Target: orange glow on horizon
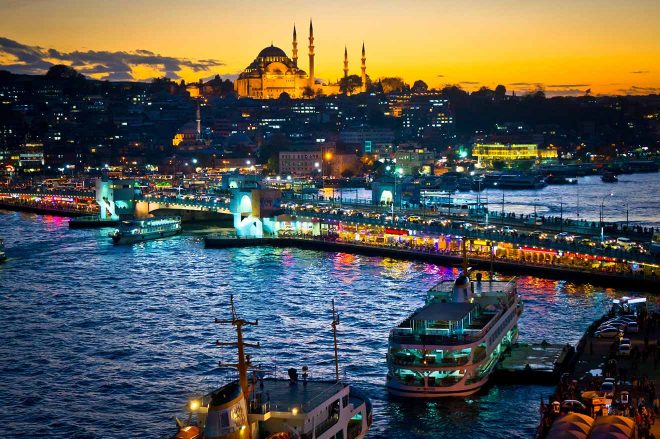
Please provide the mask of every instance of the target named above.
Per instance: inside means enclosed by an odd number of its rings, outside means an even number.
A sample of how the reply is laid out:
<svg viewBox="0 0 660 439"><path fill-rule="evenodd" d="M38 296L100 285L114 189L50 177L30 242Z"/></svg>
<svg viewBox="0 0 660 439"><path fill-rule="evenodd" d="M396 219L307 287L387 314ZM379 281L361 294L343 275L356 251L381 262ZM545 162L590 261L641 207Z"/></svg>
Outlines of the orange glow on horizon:
<svg viewBox="0 0 660 439"><path fill-rule="evenodd" d="M160 55L191 60L218 59L224 64L203 70L185 67L177 73L188 82L218 75L233 78L249 64L261 49L273 43L291 56L293 22L297 24L298 66L308 72L308 25L310 16L314 19L315 77L333 82L342 77L344 45L348 46L349 74L360 74L361 44L365 41L367 73L373 80L380 77L399 76L409 83L422 78L431 88L455 83L467 90L504 84L508 91L524 92L541 86L550 94L582 94L589 89L594 94L637 94L660 93L660 2L649 0L607 3L597 0L571 1L567 0L522 2L511 0L467 0L463 2L440 0L413 0L406 2L391 0L364 0L358 3L338 0L331 5L294 0L290 2L257 2L249 7L242 2L199 0L189 2L124 0L113 2L61 0L57 2L7 2L0 5L0 36L28 45L65 52L82 51L124 51L148 50ZM163 74L163 67L131 65L133 79L144 80ZM0 69L15 60L0 53Z"/></svg>

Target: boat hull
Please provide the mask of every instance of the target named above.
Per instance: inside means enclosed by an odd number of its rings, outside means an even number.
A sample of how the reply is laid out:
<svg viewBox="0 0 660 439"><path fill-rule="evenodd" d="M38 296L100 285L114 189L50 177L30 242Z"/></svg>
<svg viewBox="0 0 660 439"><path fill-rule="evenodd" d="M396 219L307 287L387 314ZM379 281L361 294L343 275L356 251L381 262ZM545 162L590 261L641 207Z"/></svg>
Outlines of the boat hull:
<svg viewBox="0 0 660 439"><path fill-rule="evenodd" d="M394 380L388 380L387 387L388 392L395 396L410 398L435 398L458 397L464 397L469 396L479 391L488 381L488 377L485 378L479 382L469 386L452 386L445 389L431 390L427 387L418 387L401 385Z"/></svg>
<svg viewBox="0 0 660 439"><path fill-rule="evenodd" d="M131 244L150 240L154 240L168 237L176 235L180 233L181 229L180 228L176 230L153 232L143 234L133 235L129 235L125 236L121 234L116 234L111 236L114 244L118 245Z"/></svg>

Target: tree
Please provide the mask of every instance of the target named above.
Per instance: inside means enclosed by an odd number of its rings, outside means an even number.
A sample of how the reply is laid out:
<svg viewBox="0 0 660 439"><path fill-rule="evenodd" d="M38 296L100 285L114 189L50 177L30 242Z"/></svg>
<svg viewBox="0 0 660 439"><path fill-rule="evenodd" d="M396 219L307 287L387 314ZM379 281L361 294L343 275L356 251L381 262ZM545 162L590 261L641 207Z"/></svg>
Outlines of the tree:
<svg viewBox="0 0 660 439"><path fill-rule="evenodd" d="M342 78L339 83L340 85L340 90L342 93L351 94L356 90L359 90L362 85L361 77L357 75L349 75L349 76Z"/></svg>
<svg viewBox="0 0 660 439"><path fill-rule="evenodd" d="M506 90L505 86L500 84L501 85L497 85L494 92L495 94L495 98L499 100L501 100L505 98L506 94Z"/></svg>
<svg viewBox="0 0 660 439"><path fill-rule="evenodd" d="M409 90L409 86L404 82L402 78L398 77L388 77L386 78L382 78L381 81L384 93L399 92L404 92Z"/></svg>
<svg viewBox="0 0 660 439"><path fill-rule="evenodd" d="M50 67L45 76L48 79L80 79L85 77L80 74L73 68L65 65L60 64Z"/></svg>
<svg viewBox="0 0 660 439"><path fill-rule="evenodd" d="M311 87L307 86L303 89L302 96L305 98L313 98L315 94L313 89Z"/></svg>
<svg viewBox="0 0 660 439"><path fill-rule="evenodd" d="M412 93L422 93L428 91L428 85L422 80L419 80L415 81L411 89Z"/></svg>

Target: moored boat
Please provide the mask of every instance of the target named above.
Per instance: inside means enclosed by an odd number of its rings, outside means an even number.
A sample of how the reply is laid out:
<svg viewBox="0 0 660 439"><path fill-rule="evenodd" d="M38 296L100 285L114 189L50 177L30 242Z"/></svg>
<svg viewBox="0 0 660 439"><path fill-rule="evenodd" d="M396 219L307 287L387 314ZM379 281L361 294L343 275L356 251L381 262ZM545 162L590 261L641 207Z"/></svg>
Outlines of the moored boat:
<svg viewBox="0 0 660 439"><path fill-rule="evenodd" d="M418 309L390 332L387 359L388 368L387 390L395 396L425 398L468 396L476 392L487 383L490 374L504 352L518 339L517 321L522 312L522 302L517 292L515 278L505 281L471 281L466 274L462 274L454 281L442 281L428 291L424 306Z"/></svg>
<svg viewBox="0 0 660 439"><path fill-rule="evenodd" d="M618 182L618 178L617 177L613 172L604 172L602 176L601 175L601 180L606 183L614 183Z"/></svg>
<svg viewBox="0 0 660 439"><path fill-rule="evenodd" d="M122 221L119 225L119 227L109 234L115 244L128 244L167 237L175 235L181 232L181 217L155 217L145 219L129 221Z"/></svg>
<svg viewBox="0 0 660 439"><path fill-rule="evenodd" d="M355 388L339 379L337 362L335 380L315 380L310 378L309 368L303 366L301 377L295 368L288 369L288 378L268 377L269 373L251 364L250 355L245 355L245 347L259 347L259 344L248 344L243 341L243 326L258 324L238 318L231 300L232 312L230 320L216 320L216 323L232 324L237 330L237 343L216 343L221 346L236 346L238 350L238 363L226 366L237 367L239 378L224 385L201 398L190 401L187 407L189 417L187 423L176 419L179 429L173 439L228 439L251 438L286 439L326 439L339 438L360 439L365 437L372 421L372 408L369 399ZM335 331L338 320L333 318L332 326ZM336 336L335 332L335 359L336 355ZM248 374L248 369L254 369L252 373Z"/></svg>

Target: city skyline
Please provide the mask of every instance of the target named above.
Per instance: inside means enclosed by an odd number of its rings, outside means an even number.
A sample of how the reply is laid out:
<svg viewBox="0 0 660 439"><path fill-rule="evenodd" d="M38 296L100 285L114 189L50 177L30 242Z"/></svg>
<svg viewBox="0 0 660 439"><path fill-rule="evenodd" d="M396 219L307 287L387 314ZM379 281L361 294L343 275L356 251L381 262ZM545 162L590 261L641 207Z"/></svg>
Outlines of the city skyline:
<svg viewBox="0 0 660 439"><path fill-rule="evenodd" d="M50 64L72 64L84 74L100 79L121 80L145 80L164 75L189 82L217 75L234 80L259 51L272 43L291 55L291 32L295 23L299 30L299 52L306 55L306 36L303 31L311 18L315 21L316 77L329 81L342 77L344 45L348 47L350 74L359 74L361 44L366 43L370 78L399 76L409 83L421 78L432 88L455 83L467 90L504 84L509 91L524 92L542 87L548 95L583 95L587 89L594 94L644 94L660 92L660 43L656 30L660 24L660 6L655 2L640 0L603 7L601 2L594 1L524 4L508 1L453 3L419 1L411 3L365 1L356 6L340 0L331 8L303 3L260 2L256 8L234 3L201 0L184 5L169 1L157 2L148 1L104 3L63 1L56 4L38 1L30 3L6 0L1 2L0 68L19 73L44 73ZM40 26L25 26L26 21L38 22Z"/></svg>

